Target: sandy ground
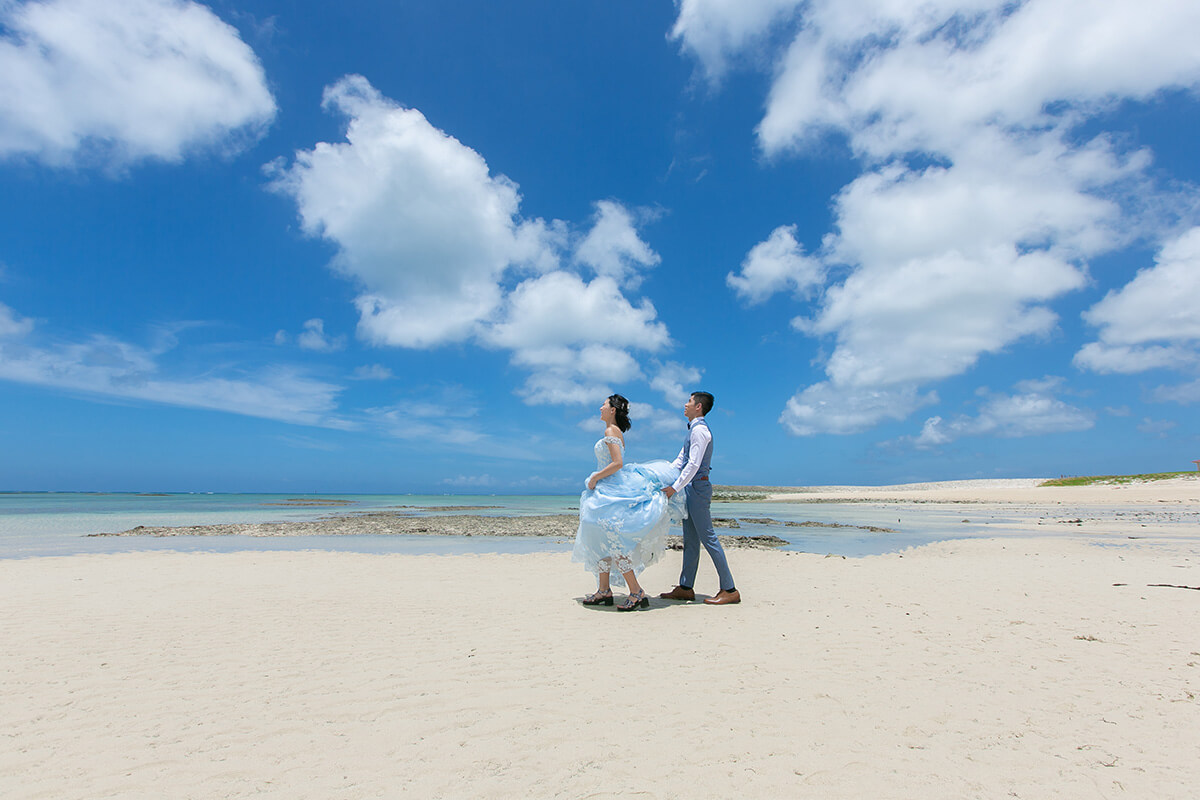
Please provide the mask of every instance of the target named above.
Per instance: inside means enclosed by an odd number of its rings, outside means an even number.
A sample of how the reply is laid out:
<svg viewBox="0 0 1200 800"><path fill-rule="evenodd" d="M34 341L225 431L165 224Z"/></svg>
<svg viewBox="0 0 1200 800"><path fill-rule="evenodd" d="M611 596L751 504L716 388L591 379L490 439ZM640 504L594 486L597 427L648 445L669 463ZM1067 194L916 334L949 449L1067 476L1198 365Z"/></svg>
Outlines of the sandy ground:
<svg viewBox="0 0 1200 800"><path fill-rule="evenodd" d="M1149 541L1068 536L951 541L861 560L767 551L733 551L730 562L746 602L728 608L662 601L632 615L578 604L591 579L563 554L428 556L311 552L141 553L0 561L0 798L74 798L677 797L922 798L1193 798L1200 777L1200 528ZM680 565L678 552L643 575L651 590L669 589ZM698 590L716 590L712 568L703 557Z"/></svg>
<svg viewBox="0 0 1200 800"><path fill-rule="evenodd" d="M906 502L959 503L1116 505L1139 504L1187 504L1200 505L1200 473L1166 480L1141 482L1127 484L1068 487L1040 486L1044 479L975 480L873 487L853 486L820 486L791 489L767 487L762 490L771 501L814 502Z"/></svg>
<svg viewBox="0 0 1200 800"><path fill-rule="evenodd" d="M945 542L899 555L849 559L745 551L734 564L747 602L726 609L658 601L648 610L624 615L578 605L588 580L553 555L427 557L313 553L137 554L14 561L2 563L0 795L7 798L250 797L674 797L695 791L705 796L958 798L973 797L1193 797L1200 778L1200 590L1200 562L1195 548L1102 547L1063 540ZM663 565L645 578L650 586L667 587L673 568Z"/></svg>

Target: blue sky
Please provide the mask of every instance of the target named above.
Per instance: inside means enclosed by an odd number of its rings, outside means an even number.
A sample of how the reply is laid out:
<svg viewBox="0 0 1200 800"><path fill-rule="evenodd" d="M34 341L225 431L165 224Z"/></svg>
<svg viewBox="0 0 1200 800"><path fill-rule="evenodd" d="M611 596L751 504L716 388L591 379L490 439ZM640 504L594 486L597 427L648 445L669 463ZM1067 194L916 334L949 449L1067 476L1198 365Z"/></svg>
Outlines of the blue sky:
<svg viewBox="0 0 1200 800"><path fill-rule="evenodd" d="M713 392L717 483L807 485L1184 470L1200 455L1200 151L1200 10L1193 1L1107 2L948 0L920 3L753 0L317 3L48 0L0 3L0 488L10 490L446 492L575 492L591 469L599 403L615 390L634 402L629 459L673 458L685 432L680 406L692 388Z"/></svg>

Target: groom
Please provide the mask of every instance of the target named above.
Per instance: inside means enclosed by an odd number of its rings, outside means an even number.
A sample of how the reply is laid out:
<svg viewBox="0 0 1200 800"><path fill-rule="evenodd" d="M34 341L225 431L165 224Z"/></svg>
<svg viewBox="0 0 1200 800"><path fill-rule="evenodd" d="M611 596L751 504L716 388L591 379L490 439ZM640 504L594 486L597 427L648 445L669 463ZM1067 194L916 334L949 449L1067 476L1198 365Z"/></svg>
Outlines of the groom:
<svg viewBox="0 0 1200 800"><path fill-rule="evenodd" d="M660 594L660 598L679 600L695 600L693 588L699 561L699 550L702 543L711 558L720 580L720 590L715 597L704 599L706 604L719 605L740 603L740 598L728 566L723 548L714 531L710 509L712 489L709 479L713 444L705 416L713 407L714 397L708 392L693 392L682 410L689 421L689 431L682 450L671 466L682 471L673 486L665 487L663 491L669 499L682 490L686 491L686 504L688 516L682 523L684 548L683 565L679 584L671 591Z"/></svg>

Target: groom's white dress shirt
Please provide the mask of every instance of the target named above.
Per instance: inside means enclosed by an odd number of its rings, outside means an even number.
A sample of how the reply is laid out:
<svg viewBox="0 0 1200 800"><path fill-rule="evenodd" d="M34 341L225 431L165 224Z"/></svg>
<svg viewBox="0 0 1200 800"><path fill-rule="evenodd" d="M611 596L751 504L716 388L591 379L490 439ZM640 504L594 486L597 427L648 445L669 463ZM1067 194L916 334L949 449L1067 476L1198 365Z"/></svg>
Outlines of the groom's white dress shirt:
<svg viewBox="0 0 1200 800"><path fill-rule="evenodd" d="M673 468L682 470L680 475L672 487L676 493L680 492L692 481L700 467L705 452L712 439L712 435L707 425L695 424L705 418L699 417L689 422L689 438L687 444L672 463Z"/></svg>

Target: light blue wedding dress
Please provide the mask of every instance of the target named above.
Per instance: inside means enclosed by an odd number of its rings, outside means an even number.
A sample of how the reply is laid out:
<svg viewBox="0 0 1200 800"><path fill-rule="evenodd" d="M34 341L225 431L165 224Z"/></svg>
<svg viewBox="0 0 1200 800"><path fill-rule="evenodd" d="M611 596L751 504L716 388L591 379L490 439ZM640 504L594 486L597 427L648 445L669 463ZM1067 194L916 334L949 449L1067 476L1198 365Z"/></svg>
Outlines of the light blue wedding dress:
<svg viewBox="0 0 1200 800"><path fill-rule="evenodd" d="M580 499L580 520L571 561L582 563L590 572L609 571L612 586L626 586L621 573L632 570L636 574L659 559L665 551L668 529L686 516L684 492L668 500L661 490L675 481L681 472L666 461L652 461L647 463L626 464L617 472L599 481L594 490L584 490ZM596 443L597 472L613 462L608 445L612 441L625 454L620 438L605 436Z"/></svg>

